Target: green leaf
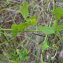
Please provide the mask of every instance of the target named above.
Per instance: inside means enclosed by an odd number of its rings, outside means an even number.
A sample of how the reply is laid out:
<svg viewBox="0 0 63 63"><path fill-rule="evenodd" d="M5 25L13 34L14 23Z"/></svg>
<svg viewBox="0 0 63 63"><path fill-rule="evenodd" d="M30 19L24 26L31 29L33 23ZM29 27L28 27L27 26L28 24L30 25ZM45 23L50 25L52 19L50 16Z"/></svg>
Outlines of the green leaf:
<svg viewBox="0 0 63 63"><path fill-rule="evenodd" d="M47 39L44 43L43 45L42 43L42 48L40 49L44 50L49 47L47 44Z"/></svg>
<svg viewBox="0 0 63 63"><path fill-rule="evenodd" d="M20 23L18 26L18 31L19 31L25 28L27 25L26 23Z"/></svg>
<svg viewBox="0 0 63 63"><path fill-rule="evenodd" d="M30 19L35 19L36 17L37 16L34 16L30 17Z"/></svg>
<svg viewBox="0 0 63 63"><path fill-rule="evenodd" d="M11 29L17 29L18 27L18 25L14 24L12 24Z"/></svg>
<svg viewBox="0 0 63 63"><path fill-rule="evenodd" d="M28 15L28 7L26 1L25 2L24 0L23 5L20 10L23 17L26 19Z"/></svg>
<svg viewBox="0 0 63 63"><path fill-rule="evenodd" d="M25 60L27 59L27 56L29 52L27 50L23 52L22 50L17 50L18 55L19 55L18 59Z"/></svg>
<svg viewBox="0 0 63 63"><path fill-rule="evenodd" d="M51 34L55 32L53 28L54 27L48 27L44 26L41 26L37 27L39 30L46 34Z"/></svg>
<svg viewBox="0 0 63 63"><path fill-rule="evenodd" d="M4 54L8 55L10 59L14 60L14 56L8 53L6 53Z"/></svg>
<svg viewBox="0 0 63 63"><path fill-rule="evenodd" d="M54 10L51 10L52 15L54 12L55 14Z"/></svg>
<svg viewBox="0 0 63 63"><path fill-rule="evenodd" d="M27 50L23 53L22 58L22 60L27 60L28 51Z"/></svg>
<svg viewBox="0 0 63 63"><path fill-rule="evenodd" d="M36 20L34 18L31 22L31 24L36 25Z"/></svg>
<svg viewBox="0 0 63 63"><path fill-rule="evenodd" d="M55 20L53 25L53 29L56 31L58 31L58 24L57 20Z"/></svg>
<svg viewBox="0 0 63 63"><path fill-rule="evenodd" d="M18 32L18 30L12 30L12 34L11 32L12 36L16 37Z"/></svg>
<svg viewBox="0 0 63 63"><path fill-rule="evenodd" d="M29 20L27 23L26 21L27 25L36 25L36 20L34 19L33 20Z"/></svg>
<svg viewBox="0 0 63 63"><path fill-rule="evenodd" d="M54 14L55 12L55 17L60 20L61 19L59 18L63 16L63 8L59 7L53 10L51 10L51 13Z"/></svg>
<svg viewBox="0 0 63 63"><path fill-rule="evenodd" d="M58 30L63 30L63 25L62 24L58 26Z"/></svg>
<svg viewBox="0 0 63 63"><path fill-rule="evenodd" d="M18 25L12 24L11 29L13 29L11 35L12 33L12 36L16 37L18 32L17 28L18 30Z"/></svg>

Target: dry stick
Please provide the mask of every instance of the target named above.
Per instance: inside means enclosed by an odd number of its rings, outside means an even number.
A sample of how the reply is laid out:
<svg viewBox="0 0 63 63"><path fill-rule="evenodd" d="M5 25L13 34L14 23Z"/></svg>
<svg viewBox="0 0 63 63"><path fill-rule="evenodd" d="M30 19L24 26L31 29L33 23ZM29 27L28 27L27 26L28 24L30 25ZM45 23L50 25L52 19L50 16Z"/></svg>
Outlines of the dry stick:
<svg viewBox="0 0 63 63"><path fill-rule="evenodd" d="M0 10L1 13L3 11L9 9L16 7L21 6L23 5L19 5L17 6L16 4L15 6L7 8Z"/></svg>
<svg viewBox="0 0 63 63"><path fill-rule="evenodd" d="M35 35L46 37L43 35L37 34L35 33L31 33Z"/></svg>
<svg viewBox="0 0 63 63"><path fill-rule="evenodd" d="M20 1L17 1L9 0L9 2L18 3L20 3Z"/></svg>

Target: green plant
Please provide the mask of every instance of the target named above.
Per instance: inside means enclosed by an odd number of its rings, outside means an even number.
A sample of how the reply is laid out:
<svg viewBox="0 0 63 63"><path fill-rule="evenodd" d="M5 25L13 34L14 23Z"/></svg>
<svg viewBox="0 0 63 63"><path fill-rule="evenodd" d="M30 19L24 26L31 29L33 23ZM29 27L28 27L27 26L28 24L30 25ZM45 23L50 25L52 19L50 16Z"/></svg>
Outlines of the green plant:
<svg viewBox="0 0 63 63"><path fill-rule="evenodd" d="M41 32L45 34L46 34L46 36L43 42L44 43L41 43L42 48L41 46L42 51L41 58L42 61L41 62L43 63L43 51L47 49L48 48L55 50L59 49L58 48L58 46L57 46L63 38L62 36L61 38L60 31L63 33L63 24L61 23L62 24L58 25L58 19L60 22L63 22L63 20L59 17L62 17L63 15L63 8L61 7L59 7L50 11L52 12L50 13L55 14L56 20L54 20L54 22L52 26L51 25L52 20L53 16L51 19L49 26L37 26L36 16L34 16L27 18L28 16L28 12L29 14L28 10L28 6L25 0L23 3L23 6L21 6L21 9L19 9L20 12L26 22L25 23L21 23L17 25L17 23L16 25L14 20L15 20L15 17L14 19L13 18L14 24L11 25L11 29L6 29L0 28L0 31L2 34L1 30L5 30L8 31L8 30L12 31L11 35L15 38L17 35L17 33L21 32L19 33L26 32ZM7 55L8 55L12 62L17 63L22 62L24 60L28 61L27 60L27 56L29 52L30 51L25 50L25 51L18 49L15 51L13 52L15 53L16 51L17 54L11 54L7 52L4 53ZM49 46L47 37L48 37L49 34L54 34L55 36L52 43L51 47ZM26 30L24 29L30 25L36 25L36 30ZM54 45L55 40L58 36L60 40ZM49 2L48 1L43 4L45 5ZM9 0L7 0L7 3L9 3ZM39 44L38 46L38 51L39 49ZM16 16L16 15L18 12L14 15ZM40 16L39 14L38 18ZM40 15L42 12L41 10L41 12ZM38 38L37 41L38 43ZM12 47L11 44L10 46ZM53 5L53 7L54 7L54 6ZM4 33L4 35L5 35L5 34ZM9 42L9 41L8 40L8 42ZM38 57L38 54L37 55ZM50 62L50 59L49 60Z"/></svg>
<svg viewBox="0 0 63 63"><path fill-rule="evenodd" d="M19 25L13 24L11 27L12 30L13 28L12 35L12 36L16 36L18 31L21 31L22 30L29 25L36 25L36 19L35 21L36 16L35 16L28 18L27 19L28 13L28 7L26 1L25 2L24 0L23 5L20 10L21 13L24 18L25 21L26 19L26 22L24 23L20 23Z"/></svg>

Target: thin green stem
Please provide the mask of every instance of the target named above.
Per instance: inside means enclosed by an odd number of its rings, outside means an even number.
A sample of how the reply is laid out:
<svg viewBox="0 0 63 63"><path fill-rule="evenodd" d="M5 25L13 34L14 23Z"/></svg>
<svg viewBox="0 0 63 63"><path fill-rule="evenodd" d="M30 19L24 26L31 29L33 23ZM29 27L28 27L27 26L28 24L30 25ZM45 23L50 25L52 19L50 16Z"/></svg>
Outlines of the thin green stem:
<svg viewBox="0 0 63 63"><path fill-rule="evenodd" d="M0 10L1 13L3 11L9 9L16 7L22 6L23 5L18 5L16 4L15 6L7 8Z"/></svg>
<svg viewBox="0 0 63 63"><path fill-rule="evenodd" d="M41 59L41 63L43 63L43 51L42 49Z"/></svg>
<svg viewBox="0 0 63 63"><path fill-rule="evenodd" d="M52 14L51 20L49 26L50 27L52 22L53 16Z"/></svg>
<svg viewBox="0 0 63 63"><path fill-rule="evenodd" d="M53 11L55 8L55 4L54 0L53 1Z"/></svg>
<svg viewBox="0 0 63 63"><path fill-rule="evenodd" d="M15 25L15 19L17 15L17 13L20 11L17 11L15 15L13 21Z"/></svg>
<svg viewBox="0 0 63 63"><path fill-rule="evenodd" d="M48 0L44 6L39 14L38 18L36 19L39 19L39 16L43 13L44 9L50 0Z"/></svg>
<svg viewBox="0 0 63 63"><path fill-rule="evenodd" d="M36 0L35 0L33 1L32 2L32 3L27 6L29 6L33 4Z"/></svg>
<svg viewBox="0 0 63 63"><path fill-rule="evenodd" d="M41 32L43 31L37 30L38 31L34 30L23 30L19 32ZM18 30L10 29L0 29L0 30L11 31L13 30L16 31Z"/></svg>
<svg viewBox="0 0 63 63"><path fill-rule="evenodd" d="M57 34L55 34L54 40L53 40L52 45L52 47L57 36Z"/></svg>

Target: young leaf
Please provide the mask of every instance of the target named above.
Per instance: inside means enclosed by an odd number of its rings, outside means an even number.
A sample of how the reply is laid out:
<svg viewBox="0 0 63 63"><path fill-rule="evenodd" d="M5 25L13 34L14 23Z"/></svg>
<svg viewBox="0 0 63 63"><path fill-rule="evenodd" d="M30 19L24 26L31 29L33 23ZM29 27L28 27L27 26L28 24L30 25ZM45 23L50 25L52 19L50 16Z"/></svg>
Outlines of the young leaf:
<svg viewBox="0 0 63 63"><path fill-rule="evenodd" d="M47 39L44 43L43 45L42 43L42 48L40 49L44 50L49 47L47 44Z"/></svg>
<svg viewBox="0 0 63 63"><path fill-rule="evenodd" d="M48 27L44 26L41 26L37 27L39 30L46 34L51 34L55 32L53 28L54 27Z"/></svg>
<svg viewBox="0 0 63 63"><path fill-rule="evenodd" d="M26 23L20 23L18 26L18 31L19 31L25 28L27 25Z"/></svg>
<svg viewBox="0 0 63 63"><path fill-rule="evenodd" d="M36 20L34 18L31 22L31 26L32 24L35 25L36 25Z"/></svg>
<svg viewBox="0 0 63 63"><path fill-rule="evenodd" d="M32 16L34 17L28 18L26 19L27 23L26 21L27 25L36 25L36 19L35 21L36 16Z"/></svg>
<svg viewBox="0 0 63 63"><path fill-rule="evenodd" d="M28 7L26 1L25 2L24 0L23 5L20 10L23 17L26 19L28 15Z"/></svg>
<svg viewBox="0 0 63 63"><path fill-rule="evenodd" d="M55 17L60 20L60 16L61 18L63 15L63 8L59 7L53 10L51 10L52 15L54 13L55 13Z"/></svg>
<svg viewBox="0 0 63 63"><path fill-rule="evenodd" d="M36 20L35 19L31 20L31 19L25 23L27 23L27 25L36 25Z"/></svg>
<svg viewBox="0 0 63 63"><path fill-rule="evenodd" d="M56 31L58 31L58 24L57 20L55 20L53 25L53 29Z"/></svg>

